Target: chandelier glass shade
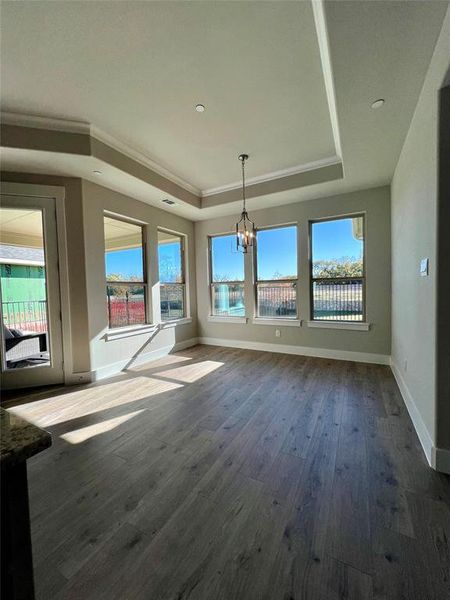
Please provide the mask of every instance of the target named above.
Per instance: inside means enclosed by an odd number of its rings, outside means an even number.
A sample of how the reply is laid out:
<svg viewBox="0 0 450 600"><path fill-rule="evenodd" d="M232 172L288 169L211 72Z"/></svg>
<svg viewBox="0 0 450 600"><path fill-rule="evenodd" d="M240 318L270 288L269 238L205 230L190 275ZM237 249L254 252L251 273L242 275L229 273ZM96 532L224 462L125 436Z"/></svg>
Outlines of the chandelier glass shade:
<svg viewBox="0 0 450 600"><path fill-rule="evenodd" d="M254 245L256 237L256 231L254 222L250 220L249 216L246 209L245 171L245 162L250 157L246 154L242 154L238 157L242 164L242 183L243 205L243 209L239 220L236 224L236 238L237 250L247 254L248 248Z"/></svg>

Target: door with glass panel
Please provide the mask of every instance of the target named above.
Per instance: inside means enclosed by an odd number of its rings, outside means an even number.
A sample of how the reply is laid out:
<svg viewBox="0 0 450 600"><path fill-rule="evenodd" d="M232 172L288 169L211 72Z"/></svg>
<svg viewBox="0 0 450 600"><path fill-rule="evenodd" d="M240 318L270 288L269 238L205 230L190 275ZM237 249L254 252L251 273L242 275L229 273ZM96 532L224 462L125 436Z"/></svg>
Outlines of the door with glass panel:
<svg viewBox="0 0 450 600"><path fill-rule="evenodd" d="M64 379L63 367L60 298L55 203L55 199L7 195L2 194L0 210L0 276L1 312L1 381L3 389L62 383Z"/></svg>

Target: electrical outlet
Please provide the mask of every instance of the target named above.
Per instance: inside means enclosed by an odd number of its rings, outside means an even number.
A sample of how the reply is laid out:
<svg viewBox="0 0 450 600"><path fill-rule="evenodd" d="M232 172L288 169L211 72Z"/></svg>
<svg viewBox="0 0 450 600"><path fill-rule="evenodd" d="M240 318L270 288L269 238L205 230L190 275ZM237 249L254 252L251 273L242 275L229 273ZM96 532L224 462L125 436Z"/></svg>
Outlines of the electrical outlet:
<svg viewBox="0 0 450 600"><path fill-rule="evenodd" d="M275 332L275 337L279 337L277 338L281 337L281 331L280 329L276 329Z"/></svg>

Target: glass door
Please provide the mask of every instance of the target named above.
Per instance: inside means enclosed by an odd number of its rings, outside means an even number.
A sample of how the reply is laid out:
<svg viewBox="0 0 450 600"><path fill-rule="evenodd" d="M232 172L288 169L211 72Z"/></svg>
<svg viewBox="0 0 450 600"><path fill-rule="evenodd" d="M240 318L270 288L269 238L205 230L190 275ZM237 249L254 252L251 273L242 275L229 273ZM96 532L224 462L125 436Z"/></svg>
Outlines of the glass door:
<svg viewBox="0 0 450 600"><path fill-rule="evenodd" d="M1 316L1 376L3 389L62 383L64 379L63 371L57 236L56 229L55 200L51 198L36 198L21 196L11 196L2 194L0 210L0 280Z"/></svg>

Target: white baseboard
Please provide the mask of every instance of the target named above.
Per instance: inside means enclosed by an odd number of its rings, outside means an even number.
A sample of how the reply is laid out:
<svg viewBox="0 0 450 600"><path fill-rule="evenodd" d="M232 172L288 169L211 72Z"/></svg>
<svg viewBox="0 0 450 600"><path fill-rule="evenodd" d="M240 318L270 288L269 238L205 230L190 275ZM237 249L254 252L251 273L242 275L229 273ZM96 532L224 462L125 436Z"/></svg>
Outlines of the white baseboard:
<svg viewBox="0 0 450 600"><path fill-rule="evenodd" d="M450 450L437 447L433 449L434 455L434 459L435 469L440 472L445 473L450 475Z"/></svg>
<svg viewBox="0 0 450 600"><path fill-rule="evenodd" d="M450 474L450 450L435 447L431 436L425 424L409 389L404 379L398 366L391 357L391 368L402 396L407 409L421 444L425 455L430 466L437 471Z"/></svg>
<svg viewBox="0 0 450 600"><path fill-rule="evenodd" d="M116 375L122 372L127 367L136 366L159 359L173 352L179 351L195 345L198 343L198 338L190 338L190 339L176 343L177 344L165 346L143 354L139 354L135 359L125 359L99 368L92 371L92 380L96 381Z"/></svg>
<svg viewBox="0 0 450 600"><path fill-rule="evenodd" d="M433 459L433 452L434 446L433 441L418 409L411 393L404 380L399 368L391 357L391 368L411 419L422 446L426 457L429 464L434 468Z"/></svg>
<svg viewBox="0 0 450 600"><path fill-rule="evenodd" d="M389 365L390 363L390 358L388 355L329 349L278 344L225 339L221 338L199 337L198 343L203 344L238 348L281 353L342 360Z"/></svg>

